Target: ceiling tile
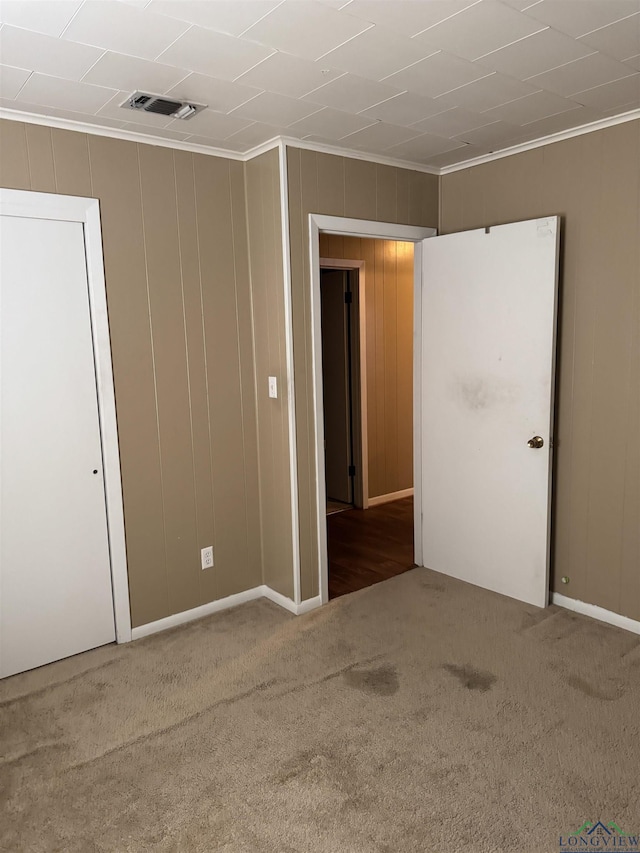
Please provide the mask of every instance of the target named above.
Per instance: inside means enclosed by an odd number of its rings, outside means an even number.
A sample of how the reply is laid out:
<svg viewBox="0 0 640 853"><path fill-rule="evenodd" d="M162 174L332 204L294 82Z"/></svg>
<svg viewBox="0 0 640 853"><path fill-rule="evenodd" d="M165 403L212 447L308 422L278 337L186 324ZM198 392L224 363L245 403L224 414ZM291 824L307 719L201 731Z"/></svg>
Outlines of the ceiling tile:
<svg viewBox="0 0 640 853"><path fill-rule="evenodd" d="M152 11L207 28L232 35L238 36L277 6L281 0L215 0L215 2L202 2L202 0L152 0L148 7Z"/></svg>
<svg viewBox="0 0 640 853"><path fill-rule="evenodd" d="M115 120L120 120L127 121L135 118L135 123L141 123L156 127L165 127L173 120L169 117L140 111L134 112L121 106L127 102L131 93L129 90L116 92L112 98L100 109L97 111L97 115Z"/></svg>
<svg viewBox="0 0 640 853"><path fill-rule="evenodd" d="M314 62L280 52L276 52L241 76L237 81L292 97L300 97L341 75L343 72L327 67L323 61Z"/></svg>
<svg viewBox="0 0 640 853"><path fill-rule="evenodd" d="M480 146L490 146L495 149L501 145L509 144L509 141L522 132L520 127L500 121L496 121L457 136L458 141Z"/></svg>
<svg viewBox="0 0 640 853"><path fill-rule="evenodd" d="M198 145L209 148L213 148L242 153L253 146L247 145L245 146L233 144L228 141L212 139L213 138L203 137L196 135L188 136L188 141L190 145Z"/></svg>
<svg viewBox="0 0 640 853"><path fill-rule="evenodd" d="M411 37L444 20L472 5L478 0L429 0L429 2L416 2L416 0L352 0L344 11L363 20L386 27L400 34Z"/></svg>
<svg viewBox="0 0 640 853"><path fill-rule="evenodd" d="M12 109L30 113L34 113L43 116L56 116L69 118L78 121L92 120L95 124L96 119L93 115L44 107L42 105L32 104L24 101L0 97L0 108ZM106 120L108 126L122 126L122 122L113 122Z"/></svg>
<svg viewBox="0 0 640 853"><path fill-rule="evenodd" d="M259 94L259 89L194 73L187 77L165 93L178 100L185 100L203 104L216 111L226 113L239 106Z"/></svg>
<svg viewBox="0 0 640 853"><path fill-rule="evenodd" d="M523 80L592 53L592 49L575 41L564 34L548 29L530 36L514 44L488 54L479 59L480 64L488 68Z"/></svg>
<svg viewBox="0 0 640 853"><path fill-rule="evenodd" d="M445 96L447 100L457 105L479 113L520 97L536 92L537 87L498 73L493 73L488 76L458 88Z"/></svg>
<svg viewBox="0 0 640 853"><path fill-rule="evenodd" d="M575 93L571 98L587 107L603 112L622 107L634 102L640 104L640 73L635 75L583 91Z"/></svg>
<svg viewBox="0 0 640 853"><path fill-rule="evenodd" d="M240 146L240 150L244 150L265 143L279 135L295 135L286 130L267 124L257 122L253 124L230 137L225 143L234 146Z"/></svg>
<svg viewBox="0 0 640 853"><path fill-rule="evenodd" d="M403 126L408 126L428 117L445 111L453 105L444 98L433 99L420 96L410 92L405 92L359 113L362 115L377 120Z"/></svg>
<svg viewBox="0 0 640 853"><path fill-rule="evenodd" d="M114 90L83 83L67 80L36 73L31 75L20 94L20 99L35 104L40 104L44 106L90 113L95 113L111 99L115 93Z"/></svg>
<svg viewBox="0 0 640 853"><path fill-rule="evenodd" d="M640 54L640 13L583 36L580 41L595 49L601 51L613 58L622 61Z"/></svg>
<svg viewBox="0 0 640 853"><path fill-rule="evenodd" d="M72 120L77 122L81 122L101 127L106 127L121 128L126 122L120 121L91 114L66 109L52 108L42 108L41 106L25 104L21 103L16 106L17 102L14 102L14 108L20 109L29 112L37 112L42 115Z"/></svg>
<svg viewBox="0 0 640 853"><path fill-rule="evenodd" d="M27 2L23 0L1 0L0 5L0 22L13 25L55 37L60 36L80 6L83 0L57 0L53 2L49 0L31 0Z"/></svg>
<svg viewBox="0 0 640 853"><path fill-rule="evenodd" d="M439 114L425 119L415 124L414 129L444 137L451 137L483 126L494 120L466 110L456 107Z"/></svg>
<svg viewBox="0 0 640 853"><path fill-rule="evenodd" d="M526 15L575 38L602 27L628 16L640 10L640 4L639 0L573 0L543 0L526 9Z"/></svg>
<svg viewBox="0 0 640 853"><path fill-rule="evenodd" d="M488 152L485 147L467 145L452 151L436 155L429 159L429 164L437 168L442 168L464 162L471 159L484 155Z"/></svg>
<svg viewBox="0 0 640 853"><path fill-rule="evenodd" d="M548 117L526 125L520 128L522 134L511 140L510 145L539 139L546 136L575 128L601 118L601 114L593 110L580 107L578 109Z"/></svg>
<svg viewBox="0 0 640 853"><path fill-rule="evenodd" d="M368 28L370 24L320 4L293 0L287 0L246 31L245 38L300 57L314 60Z"/></svg>
<svg viewBox="0 0 640 853"><path fill-rule="evenodd" d="M542 0L502 0L500 1L507 4L511 7L520 11L523 11L541 1Z"/></svg>
<svg viewBox="0 0 640 853"><path fill-rule="evenodd" d="M191 134L182 132L178 132L164 128L153 128L149 126L132 122L126 122L121 129L132 132L139 133L146 135L151 135L166 139L182 141L188 138Z"/></svg>
<svg viewBox="0 0 640 853"><path fill-rule="evenodd" d="M402 87L396 87L383 83L371 81L351 74L346 74L307 94L306 98L316 103L354 113L367 109L380 102L399 94Z"/></svg>
<svg viewBox="0 0 640 853"><path fill-rule="evenodd" d="M85 73L102 56L103 50L83 45L66 43L57 38L6 25L0 31L0 55L4 64L20 67L50 75L72 80L80 80Z"/></svg>
<svg viewBox="0 0 640 853"><path fill-rule="evenodd" d="M563 97L545 91L541 91L515 100L483 113L487 117L487 121L500 120L518 125L523 125L541 120L557 114L573 110L579 109L580 105Z"/></svg>
<svg viewBox="0 0 640 853"><path fill-rule="evenodd" d="M457 149L466 147L464 143L456 140L447 139L431 134L424 134L413 139L390 148L385 152L388 156L396 156L416 162L421 163L426 163L432 156Z"/></svg>
<svg viewBox="0 0 640 853"><path fill-rule="evenodd" d="M163 94L169 88L177 84L188 73L184 70L138 58L110 52L106 52L87 74L83 77L83 81L113 88L113 89L134 91L139 89L153 93Z"/></svg>
<svg viewBox="0 0 640 853"><path fill-rule="evenodd" d="M307 135L312 134L331 140L338 140L351 133L369 126L373 123L370 119L328 108L309 116L292 125L292 129Z"/></svg>
<svg viewBox="0 0 640 853"><path fill-rule="evenodd" d="M187 121L172 119L168 125L173 130L180 130L184 129L191 134L223 140L235 133L250 126L252 122L242 118L213 111L209 109L205 109Z"/></svg>
<svg viewBox="0 0 640 853"><path fill-rule="evenodd" d="M358 149L380 151L421 135L421 131L380 122L349 135L342 140L344 145Z"/></svg>
<svg viewBox="0 0 640 853"><path fill-rule="evenodd" d="M435 97L489 74L489 71L468 61L443 52L439 52L387 78L385 82L393 85L401 89L407 89L423 96Z"/></svg>
<svg viewBox="0 0 640 853"><path fill-rule="evenodd" d="M306 101L299 100L271 92L263 92L233 111L232 115L242 117L261 122L285 127L319 110L319 106Z"/></svg>
<svg viewBox="0 0 640 853"><path fill-rule="evenodd" d="M120 121L90 114L80 113L69 110L55 109L48 109L47 114L55 117L68 119L82 122L100 127L106 127L121 128L127 123Z"/></svg>
<svg viewBox="0 0 640 853"><path fill-rule="evenodd" d="M115 3L108 0L92 0L83 5L64 33L64 39L92 45L122 53L149 59L153 59L187 29L189 25L148 11L139 9L126 3Z"/></svg>
<svg viewBox="0 0 640 853"><path fill-rule="evenodd" d="M323 137L319 135L313 134L307 134L300 138L306 141L326 145L334 145L336 140Z"/></svg>
<svg viewBox="0 0 640 853"><path fill-rule="evenodd" d="M376 80L379 80L397 71L434 53L436 49L408 38L387 31L379 27L373 27L325 55L321 61L330 66Z"/></svg>
<svg viewBox="0 0 640 853"><path fill-rule="evenodd" d="M580 91L608 83L632 74L632 69L607 57L603 54L595 53L590 56L575 61L529 79L530 83L561 95L568 96Z"/></svg>
<svg viewBox="0 0 640 853"><path fill-rule="evenodd" d="M31 73L30 71L5 65L0 65L0 97L7 99L12 99L16 97L27 80Z"/></svg>
<svg viewBox="0 0 640 853"><path fill-rule="evenodd" d="M614 116L621 115L629 111L633 111L634 112L640 108L640 100L637 99L624 105L620 106L607 110L600 114L602 116Z"/></svg>
<svg viewBox="0 0 640 853"><path fill-rule="evenodd" d="M271 50L262 46L241 40L237 38L198 27L194 27L178 39L158 57L159 61L222 79L233 80L270 55Z"/></svg>
<svg viewBox="0 0 640 853"><path fill-rule="evenodd" d="M494 0L484 0L418 35L414 40L471 60L516 41L543 29L544 25Z"/></svg>

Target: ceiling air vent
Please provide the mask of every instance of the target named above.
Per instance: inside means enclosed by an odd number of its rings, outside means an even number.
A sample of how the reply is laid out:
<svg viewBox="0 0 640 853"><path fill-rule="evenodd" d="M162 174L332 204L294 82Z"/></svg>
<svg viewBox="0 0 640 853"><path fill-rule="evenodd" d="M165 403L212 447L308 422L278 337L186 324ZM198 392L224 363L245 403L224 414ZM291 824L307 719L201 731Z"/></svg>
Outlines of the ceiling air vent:
<svg viewBox="0 0 640 853"><path fill-rule="evenodd" d="M123 108L166 116L181 119L188 119L194 116L196 113L205 108L203 105L169 99L165 97L141 92L137 91L131 96L121 105Z"/></svg>

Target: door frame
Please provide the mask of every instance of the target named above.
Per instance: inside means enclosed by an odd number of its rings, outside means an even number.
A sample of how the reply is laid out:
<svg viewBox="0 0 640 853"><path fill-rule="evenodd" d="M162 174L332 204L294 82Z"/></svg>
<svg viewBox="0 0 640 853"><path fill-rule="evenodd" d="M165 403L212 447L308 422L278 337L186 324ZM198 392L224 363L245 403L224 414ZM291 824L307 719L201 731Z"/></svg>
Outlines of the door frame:
<svg viewBox="0 0 640 853"><path fill-rule="evenodd" d="M368 437L367 414L366 359L365 262L359 260L320 258L320 268L353 271L358 271L357 301L358 321L358 351L356 360L358 389L353 401L355 413L354 424L354 451L356 470L354 481L354 506L367 509L369 504L368 491Z"/></svg>
<svg viewBox="0 0 640 853"><path fill-rule="evenodd" d="M415 243L414 264L413 398L414 502L414 549L416 565L422 565L422 541L421 520L422 508L420 443L418 439L421 434L421 332L422 256L421 241L436 235L438 229L309 213L310 303L312 342L312 399L315 428L316 523L318 546L319 587L322 605L328 602L328 561L326 507L326 489L324 469L324 438L321 325L319 232L335 235L409 242Z"/></svg>
<svg viewBox="0 0 640 853"><path fill-rule="evenodd" d="M120 461L104 267L99 199L0 188L0 215L38 219L51 219L61 221L77 222L83 225L86 260L91 328L94 358L104 477L104 486L116 637L118 643L128 642L132 639Z"/></svg>

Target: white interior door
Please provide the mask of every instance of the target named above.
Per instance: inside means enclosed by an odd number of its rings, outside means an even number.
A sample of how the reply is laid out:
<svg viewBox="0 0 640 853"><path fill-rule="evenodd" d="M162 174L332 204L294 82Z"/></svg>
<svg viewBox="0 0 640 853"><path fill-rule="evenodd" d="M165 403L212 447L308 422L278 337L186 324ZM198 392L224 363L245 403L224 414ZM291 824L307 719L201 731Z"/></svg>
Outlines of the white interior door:
<svg viewBox="0 0 640 853"><path fill-rule="evenodd" d="M539 606L548 604L551 463L559 224L557 216L427 239L423 243L422 343L422 530L423 564L431 569Z"/></svg>
<svg viewBox="0 0 640 853"><path fill-rule="evenodd" d="M0 427L0 676L11 675L115 640L115 631L101 445L83 227L82 223L3 215L0 219L0 384L1 404Z"/></svg>

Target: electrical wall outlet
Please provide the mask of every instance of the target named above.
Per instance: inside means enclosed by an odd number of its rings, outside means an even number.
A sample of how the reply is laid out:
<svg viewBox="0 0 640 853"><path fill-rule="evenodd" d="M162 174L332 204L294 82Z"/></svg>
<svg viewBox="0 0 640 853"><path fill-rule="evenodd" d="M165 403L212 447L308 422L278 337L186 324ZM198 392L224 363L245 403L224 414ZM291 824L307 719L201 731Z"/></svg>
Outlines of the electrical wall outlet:
<svg viewBox="0 0 640 853"><path fill-rule="evenodd" d="M209 546L201 549L201 567L203 570L214 567L213 547Z"/></svg>

